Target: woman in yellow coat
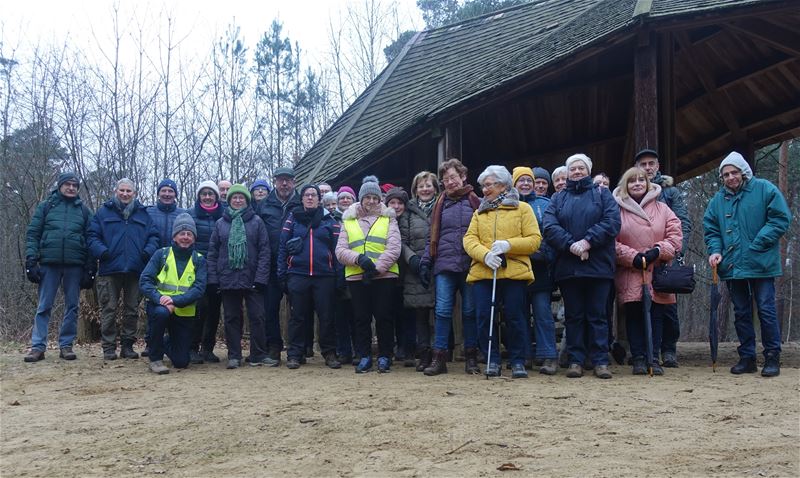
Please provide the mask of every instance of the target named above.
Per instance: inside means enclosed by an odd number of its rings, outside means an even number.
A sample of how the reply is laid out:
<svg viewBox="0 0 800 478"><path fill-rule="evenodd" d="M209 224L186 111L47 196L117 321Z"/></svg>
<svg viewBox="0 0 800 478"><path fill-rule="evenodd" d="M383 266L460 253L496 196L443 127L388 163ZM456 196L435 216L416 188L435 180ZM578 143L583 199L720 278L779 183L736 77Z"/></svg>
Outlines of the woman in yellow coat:
<svg viewBox="0 0 800 478"><path fill-rule="evenodd" d="M503 302L510 360L513 378L527 378L527 373L524 366L524 353L527 330L525 322L526 286L534 280L529 256L538 250L542 238L536 218L530 206L525 202L519 200L519 194L512 186L512 176L504 166L493 165L486 168L478 179L484 194L480 207L474 213L468 230L463 240L464 248L472 260L467 282L473 284L479 335L479 346L485 357L488 353L489 329L493 280L496 271L496 302ZM500 358L497 334L493 334L492 352L485 374L497 377L500 373Z"/></svg>

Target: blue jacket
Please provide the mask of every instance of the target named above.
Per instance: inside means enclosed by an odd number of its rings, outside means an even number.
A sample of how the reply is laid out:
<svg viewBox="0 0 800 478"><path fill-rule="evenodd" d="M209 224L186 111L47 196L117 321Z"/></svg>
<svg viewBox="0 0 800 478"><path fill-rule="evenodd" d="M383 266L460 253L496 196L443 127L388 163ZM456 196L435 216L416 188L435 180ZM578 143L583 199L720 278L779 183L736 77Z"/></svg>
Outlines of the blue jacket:
<svg viewBox="0 0 800 478"><path fill-rule="evenodd" d="M739 190L735 193L724 187L714 195L708 205L703 219L704 231L704 238L709 255L717 253L722 254L722 261L718 267L719 277L724 280L777 277L782 274L780 247L780 239L786 232L792 220L792 216L784 197L775 185L761 178L751 178L746 180Z"/></svg>
<svg viewBox="0 0 800 478"><path fill-rule="evenodd" d="M172 243L172 229L175 218L180 214L187 211L185 209L177 207L175 203L168 205L163 204L159 202L155 205L146 207L147 212L151 217L159 235L159 247L169 247Z"/></svg>
<svg viewBox="0 0 800 478"><path fill-rule="evenodd" d="M204 296L207 280L207 265L205 257L194 252L194 248L183 250L173 243L172 248L174 252L178 276L182 274L187 264L190 256L194 254L195 278L190 289L183 294L171 296L175 307L184 307L200 300ZM158 304L161 296L157 289L157 277L160 272L165 261L169 248L161 248L156 251L150 259L140 277L139 286L143 295L154 304Z"/></svg>
<svg viewBox="0 0 800 478"><path fill-rule="evenodd" d="M317 277L318 276L334 276L338 274L341 267L335 256L335 248L338 240L341 227L338 221L331 215L323 214L318 226L311 227L312 223L306 220L302 206L290 213L281 231L278 257L277 274L279 279L284 280L288 274L292 274ZM302 248L300 254L290 255L286 249L286 241L297 237L302 238Z"/></svg>
<svg viewBox="0 0 800 478"><path fill-rule="evenodd" d="M144 207L135 199L134 209L127 221L123 218L122 211L118 208L113 200L109 200L100 207L94 216L89 229L89 248L93 257L100 260L99 275L104 276L113 274L130 273L140 274L146 263L158 247L158 233ZM108 258L102 259L104 253L108 253Z"/></svg>
<svg viewBox="0 0 800 478"><path fill-rule="evenodd" d="M195 222L197 233L195 245L195 249L206 256L210 245L210 239L214 229L216 221L222 217L225 209L221 203L218 203L218 207L210 213L200 207L199 202L197 202L194 207L189 210L189 213Z"/></svg>
<svg viewBox="0 0 800 478"><path fill-rule="evenodd" d="M294 191L291 197L283 204L277 196L277 192L274 188L266 198L254 205L257 209L255 210L266 226L269 235L270 251L273 258L278 257L278 250L282 228L290 212L296 207L301 206L299 195ZM271 273L275 273L277 269L277 262L273 262L271 266Z"/></svg>
<svg viewBox="0 0 800 478"><path fill-rule="evenodd" d="M546 241L556 252L554 277L557 282L575 278L591 278L614 279L616 258L615 249L615 239L619 232L621 224L619 208L610 191L592 184L592 178L588 176L578 181L568 180L565 189L551 197L549 205L544 214L544 228ZM570 245L583 239L587 240L591 246L588 260L583 261L569 251Z"/></svg>
<svg viewBox="0 0 800 478"><path fill-rule="evenodd" d="M536 292L545 291L552 291L555 287L553 277L553 263L555 259L555 252L552 247L543 240L539 248L531 257L534 274L534 282L528 287L530 291ZM531 207L536 217L538 224L542 227L545 212L551 200L545 196L537 196L533 193L525 196L521 196L521 200L526 201Z"/></svg>

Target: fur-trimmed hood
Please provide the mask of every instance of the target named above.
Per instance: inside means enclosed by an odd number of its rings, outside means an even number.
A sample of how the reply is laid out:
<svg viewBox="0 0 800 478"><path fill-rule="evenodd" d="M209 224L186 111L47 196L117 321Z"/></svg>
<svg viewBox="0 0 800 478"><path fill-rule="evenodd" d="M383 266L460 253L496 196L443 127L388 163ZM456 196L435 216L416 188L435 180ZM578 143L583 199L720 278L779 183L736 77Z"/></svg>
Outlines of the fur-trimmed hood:
<svg viewBox="0 0 800 478"><path fill-rule="evenodd" d="M342 215L342 220L356 219L368 216L368 214L361 205L360 202L356 202L349 206ZM385 216L391 218L396 218L395 210L381 203L381 211L380 215Z"/></svg>

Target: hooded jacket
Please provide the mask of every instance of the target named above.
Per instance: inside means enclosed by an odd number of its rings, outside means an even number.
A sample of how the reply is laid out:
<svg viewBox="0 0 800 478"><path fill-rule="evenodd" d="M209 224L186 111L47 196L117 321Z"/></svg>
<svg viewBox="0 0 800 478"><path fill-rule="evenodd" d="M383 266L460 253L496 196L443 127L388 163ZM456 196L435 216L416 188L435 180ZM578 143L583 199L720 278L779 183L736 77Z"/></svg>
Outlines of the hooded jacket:
<svg viewBox="0 0 800 478"><path fill-rule="evenodd" d="M384 251L374 263L379 274L373 279L396 278L397 275L388 270L400 257L402 246L401 238L397 223L395 212L392 208L380 204L381 209L379 215L368 214L361 206L360 202L354 202L342 215L343 222L350 219L356 219L366 237L371 227L380 216L388 217L390 221L387 241ZM349 238L343 223L335 250L336 256L342 265L356 265L360 252L349 249ZM361 274L346 277L348 281L361 280Z"/></svg>
<svg viewBox="0 0 800 478"><path fill-rule="evenodd" d="M179 207L174 203L168 205L158 202L157 204L146 208L147 212L151 217L159 235L159 247L169 247L172 243L172 229L175 219L178 215L188 211Z"/></svg>
<svg viewBox="0 0 800 478"><path fill-rule="evenodd" d="M341 267L335 257L335 249L339 238L341 227L338 221L332 216L320 210L321 218L316 228L305 216L294 216L304 213L303 207L301 206L290 213L281 231L278 257L277 274L278 278L282 280L286 279L287 274L292 274L313 277L328 277L337 275ZM300 238L302 242L302 248L299 254L291 255L287 252L286 242L294 238Z"/></svg>
<svg viewBox="0 0 800 478"><path fill-rule="evenodd" d="M266 227L263 222L248 205L242 215L247 241L247 260L243 269L234 270L229 266L228 245L232 222L230 214L231 209L226 209L221 219L217 221L211 237L207 260L208 264L208 284L218 285L220 290L245 290L253 288L257 284L268 284L270 265L270 251L269 240Z"/></svg>
<svg viewBox="0 0 800 478"><path fill-rule="evenodd" d="M682 239L681 222L670 208L659 200L662 190L656 183L652 185L639 204L631 197L621 198L619 186L613 192L613 196L620 208L621 227L615 243L617 266L615 277L616 292L619 303L637 302L642 300L642 270L633 268L633 260L637 253L644 252L654 247L659 247L658 262L670 262L681 249ZM654 302L662 304L671 304L676 302L675 294L657 293L652 290L653 265L648 265L644 278Z"/></svg>
<svg viewBox="0 0 800 478"><path fill-rule="evenodd" d="M472 259L467 281L471 283L480 280L493 280L493 271L484 262L484 258L496 240L507 240L512 248L506 253L507 266L497 268L497 279L523 280L529 283L535 280L530 261L530 255L537 251L542 239L536 218L529 204L519 201L518 191L512 187L497 208L493 208L484 200L474 213L467 232L463 239L464 250Z"/></svg>
<svg viewBox="0 0 800 478"><path fill-rule="evenodd" d="M122 212L113 200L109 200L100 207L93 218L89 230L89 248L93 257L100 260L98 275L103 276L114 274L132 273L140 274L148 260L158 248L159 240L158 232L153 224L152 219L138 200L134 199L133 211L126 221ZM107 259L101 259L107 253Z"/></svg>
<svg viewBox="0 0 800 478"><path fill-rule="evenodd" d="M67 199L57 190L52 192L48 198L37 206L26 233L26 258L35 258L40 264L63 265L85 265L90 259L88 248L88 232L91 221L91 213L87 217L83 210L84 206L80 198ZM46 204L49 204L49 209L45 215Z"/></svg>
<svg viewBox="0 0 800 478"><path fill-rule="evenodd" d="M407 265L413 257L417 256L421 260L424 255L426 245L430 237L430 216L422 211L414 199L408 202L405 212L398 219L398 224L402 241L402 258ZM434 293L432 288L426 289L422 286L418 275L409 268L405 268L403 279L403 288L404 306L411 308L434 307Z"/></svg>
<svg viewBox="0 0 800 478"><path fill-rule="evenodd" d="M620 228L620 217L619 208L610 191L593 184L591 176L587 176L577 181L568 180L565 188L552 196L544 217L544 236L548 243L556 252L554 278L558 282L575 278L614 279L616 257L615 250L615 240ZM587 240L591 246L588 260L583 261L569 251L571 245L583 239Z"/></svg>

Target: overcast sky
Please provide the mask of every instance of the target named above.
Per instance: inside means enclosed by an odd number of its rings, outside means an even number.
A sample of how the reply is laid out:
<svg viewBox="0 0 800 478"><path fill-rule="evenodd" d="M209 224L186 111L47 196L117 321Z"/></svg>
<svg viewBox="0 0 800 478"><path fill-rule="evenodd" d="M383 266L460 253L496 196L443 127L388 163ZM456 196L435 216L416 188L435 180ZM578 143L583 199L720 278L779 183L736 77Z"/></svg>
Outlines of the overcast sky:
<svg viewBox="0 0 800 478"><path fill-rule="evenodd" d="M284 23L284 32L294 41L298 41L312 64L322 60L328 47L327 33L330 17L345 11L348 4L360 4L363 0L119 0L120 18L124 23L133 18L141 18L148 28L158 28L149 24L163 11L162 19L170 16L175 19L176 36L185 39L181 47L204 54L209 50L213 41L225 32L228 25L234 21L239 25L246 44L251 50L276 16ZM108 41L111 37L113 0L1 0L0 24L4 53L19 48L17 56L31 44L60 45L66 42L76 45L96 46L98 41ZM423 22L414 0L381 0L397 4L400 18L406 29L421 29Z"/></svg>

